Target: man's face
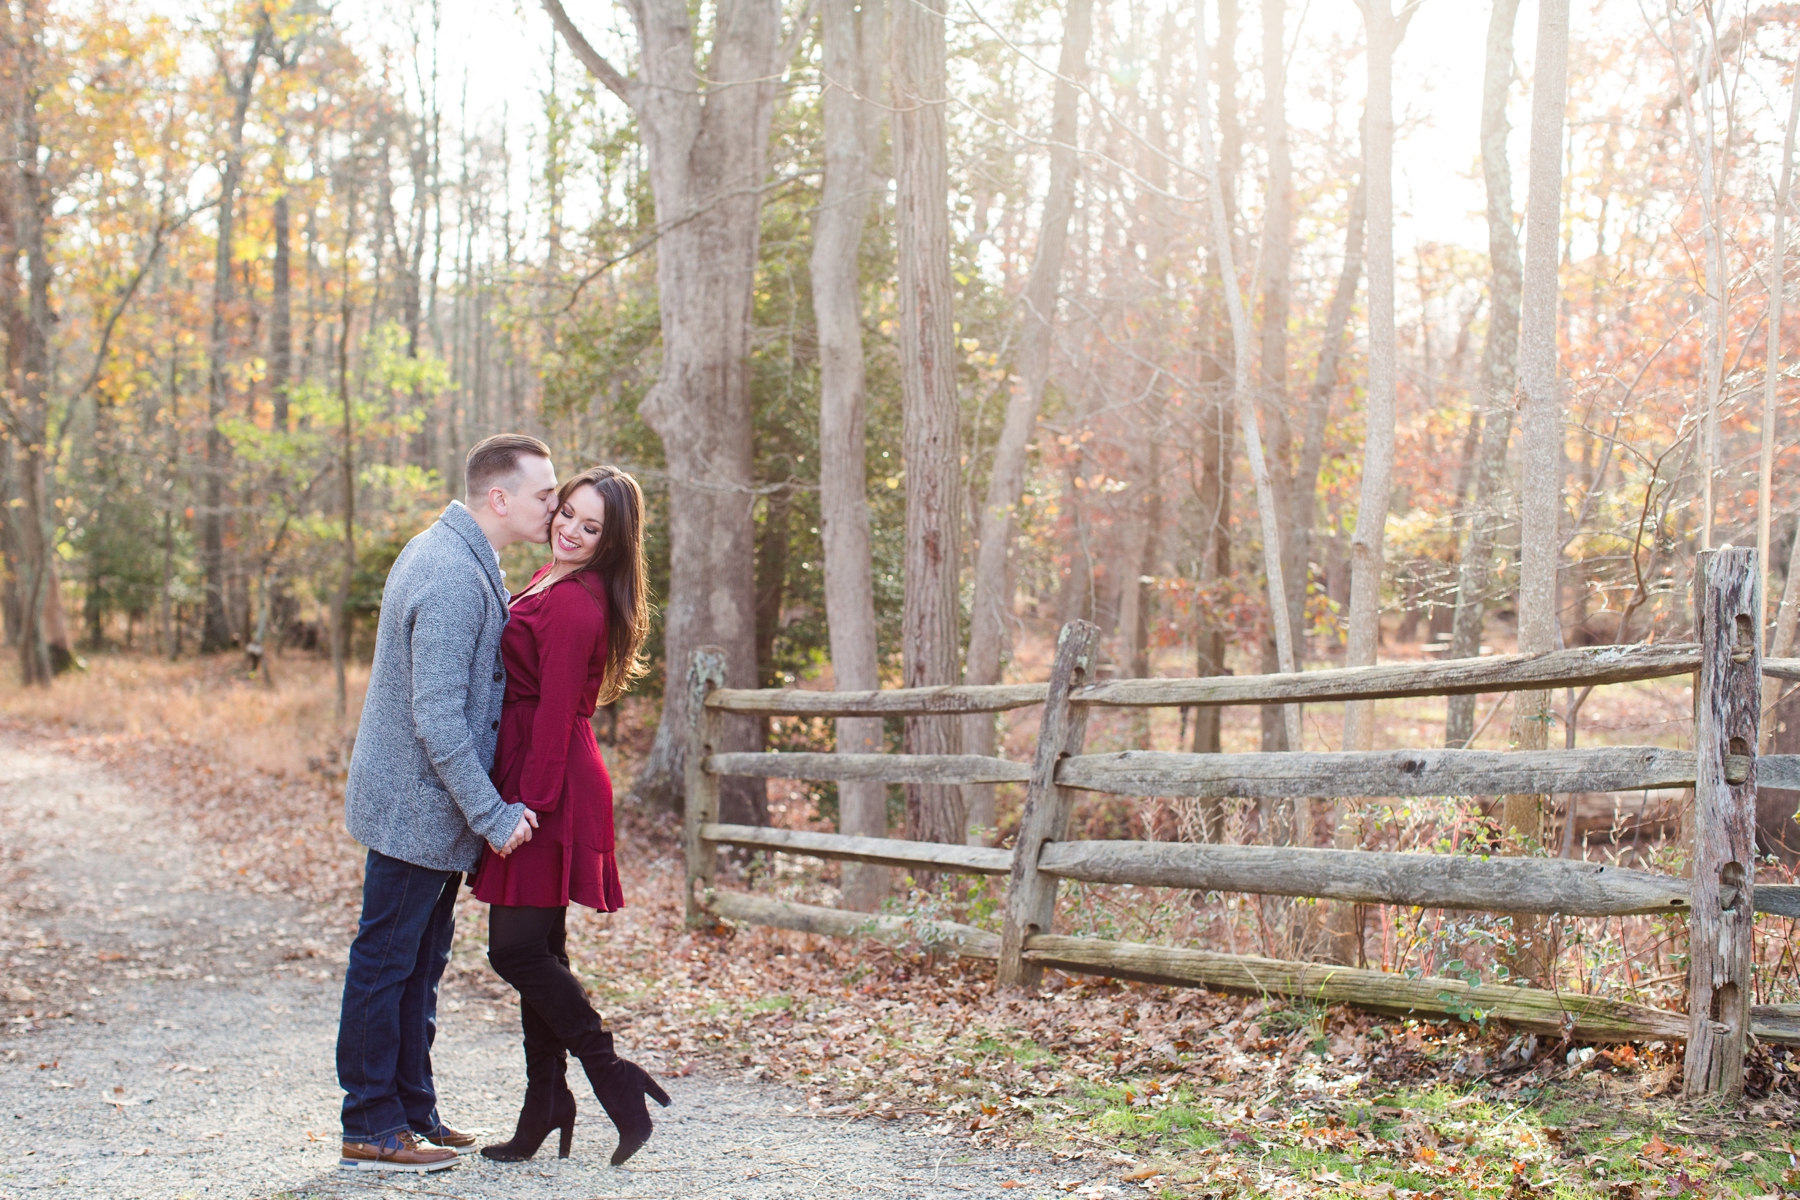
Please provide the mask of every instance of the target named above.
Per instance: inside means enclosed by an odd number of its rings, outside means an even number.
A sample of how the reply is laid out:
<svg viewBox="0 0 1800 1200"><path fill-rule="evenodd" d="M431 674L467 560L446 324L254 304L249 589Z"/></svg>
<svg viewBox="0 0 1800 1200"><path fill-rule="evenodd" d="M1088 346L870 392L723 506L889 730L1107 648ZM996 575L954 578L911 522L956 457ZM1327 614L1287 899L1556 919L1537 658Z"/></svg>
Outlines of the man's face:
<svg viewBox="0 0 1800 1200"><path fill-rule="evenodd" d="M519 471L513 489L496 488L503 495L505 527L515 540L542 544L548 541L550 520L555 511L557 479L550 459L533 455L523 455L519 461ZM490 499L490 507L500 508Z"/></svg>

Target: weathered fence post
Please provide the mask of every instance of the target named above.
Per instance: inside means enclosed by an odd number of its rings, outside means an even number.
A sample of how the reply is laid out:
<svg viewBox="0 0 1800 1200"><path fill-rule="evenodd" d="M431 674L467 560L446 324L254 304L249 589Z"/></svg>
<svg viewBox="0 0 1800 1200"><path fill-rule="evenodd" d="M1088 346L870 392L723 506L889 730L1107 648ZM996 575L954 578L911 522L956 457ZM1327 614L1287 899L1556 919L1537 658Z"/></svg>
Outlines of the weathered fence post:
<svg viewBox="0 0 1800 1200"><path fill-rule="evenodd" d="M726 675L726 653L717 646L701 646L695 651L688 674L688 737L684 771L685 775L684 834L686 858L686 918L693 922L701 913L700 887L712 881L716 864L716 844L700 838L701 826L718 821L720 792L719 777L704 770L704 758L719 748L724 716L704 703L710 691L724 686Z"/></svg>
<svg viewBox="0 0 1800 1200"><path fill-rule="evenodd" d="M1070 692L1088 682L1099 632L1095 624L1078 620L1066 624L1060 632L1011 871L998 968L998 980L1005 986L1036 987L1043 968L1022 958L1026 938L1035 933L1050 932L1057 893L1057 878L1038 872L1038 858L1044 844L1064 837L1076 792L1055 785L1055 772L1062 759L1082 753L1087 707L1070 704Z"/></svg>
<svg viewBox="0 0 1800 1200"><path fill-rule="evenodd" d="M1756 778L1754 757L1744 781L1734 784L1726 780L1726 755L1755 756L1760 722L1762 610L1760 572L1753 549L1725 547L1701 559L1702 584L1696 612L1702 650L1695 705L1696 770L1688 1012L1690 1028L1684 1064L1684 1094L1690 1098L1713 1096L1733 1101L1742 1095L1751 996L1754 918L1753 896Z"/></svg>

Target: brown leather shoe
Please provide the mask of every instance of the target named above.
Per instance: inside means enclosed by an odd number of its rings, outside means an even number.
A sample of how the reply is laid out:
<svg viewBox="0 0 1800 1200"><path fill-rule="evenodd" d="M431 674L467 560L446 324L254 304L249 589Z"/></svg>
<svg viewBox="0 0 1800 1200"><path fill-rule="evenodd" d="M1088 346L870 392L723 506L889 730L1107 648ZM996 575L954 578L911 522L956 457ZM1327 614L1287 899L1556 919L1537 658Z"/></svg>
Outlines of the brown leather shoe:
<svg viewBox="0 0 1800 1200"><path fill-rule="evenodd" d="M459 1131L441 1123L436 1133L416 1134L422 1141L442 1147L461 1149L473 1146L476 1140L475 1135Z"/></svg>
<svg viewBox="0 0 1800 1200"><path fill-rule="evenodd" d="M409 1130L387 1137L380 1144L344 1141L339 1166L343 1169L427 1173L452 1167L460 1160L456 1150L438 1148L423 1144Z"/></svg>

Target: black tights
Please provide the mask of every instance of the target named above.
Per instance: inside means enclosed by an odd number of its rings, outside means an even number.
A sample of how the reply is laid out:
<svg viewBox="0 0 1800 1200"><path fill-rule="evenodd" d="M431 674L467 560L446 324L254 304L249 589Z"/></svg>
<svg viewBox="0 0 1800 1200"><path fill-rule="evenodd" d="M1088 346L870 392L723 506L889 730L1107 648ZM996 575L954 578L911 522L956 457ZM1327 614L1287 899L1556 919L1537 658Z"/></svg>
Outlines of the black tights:
<svg viewBox="0 0 1800 1200"><path fill-rule="evenodd" d="M569 969L565 927L566 908L492 905L489 913L490 964L520 994L522 1023L527 1047L566 1049L578 1057L601 1050L602 1020L593 1009L579 980Z"/></svg>

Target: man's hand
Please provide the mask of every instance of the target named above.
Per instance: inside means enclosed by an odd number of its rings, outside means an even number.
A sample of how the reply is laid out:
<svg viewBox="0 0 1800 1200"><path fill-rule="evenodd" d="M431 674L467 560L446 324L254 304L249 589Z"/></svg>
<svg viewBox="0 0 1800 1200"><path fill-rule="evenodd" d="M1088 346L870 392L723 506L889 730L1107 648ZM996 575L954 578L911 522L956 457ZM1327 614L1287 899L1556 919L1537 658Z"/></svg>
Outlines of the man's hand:
<svg viewBox="0 0 1800 1200"><path fill-rule="evenodd" d="M533 831L538 825L538 817L536 812L525 806L515 829L503 847L499 848L498 853L503 857L507 857L531 838Z"/></svg>

